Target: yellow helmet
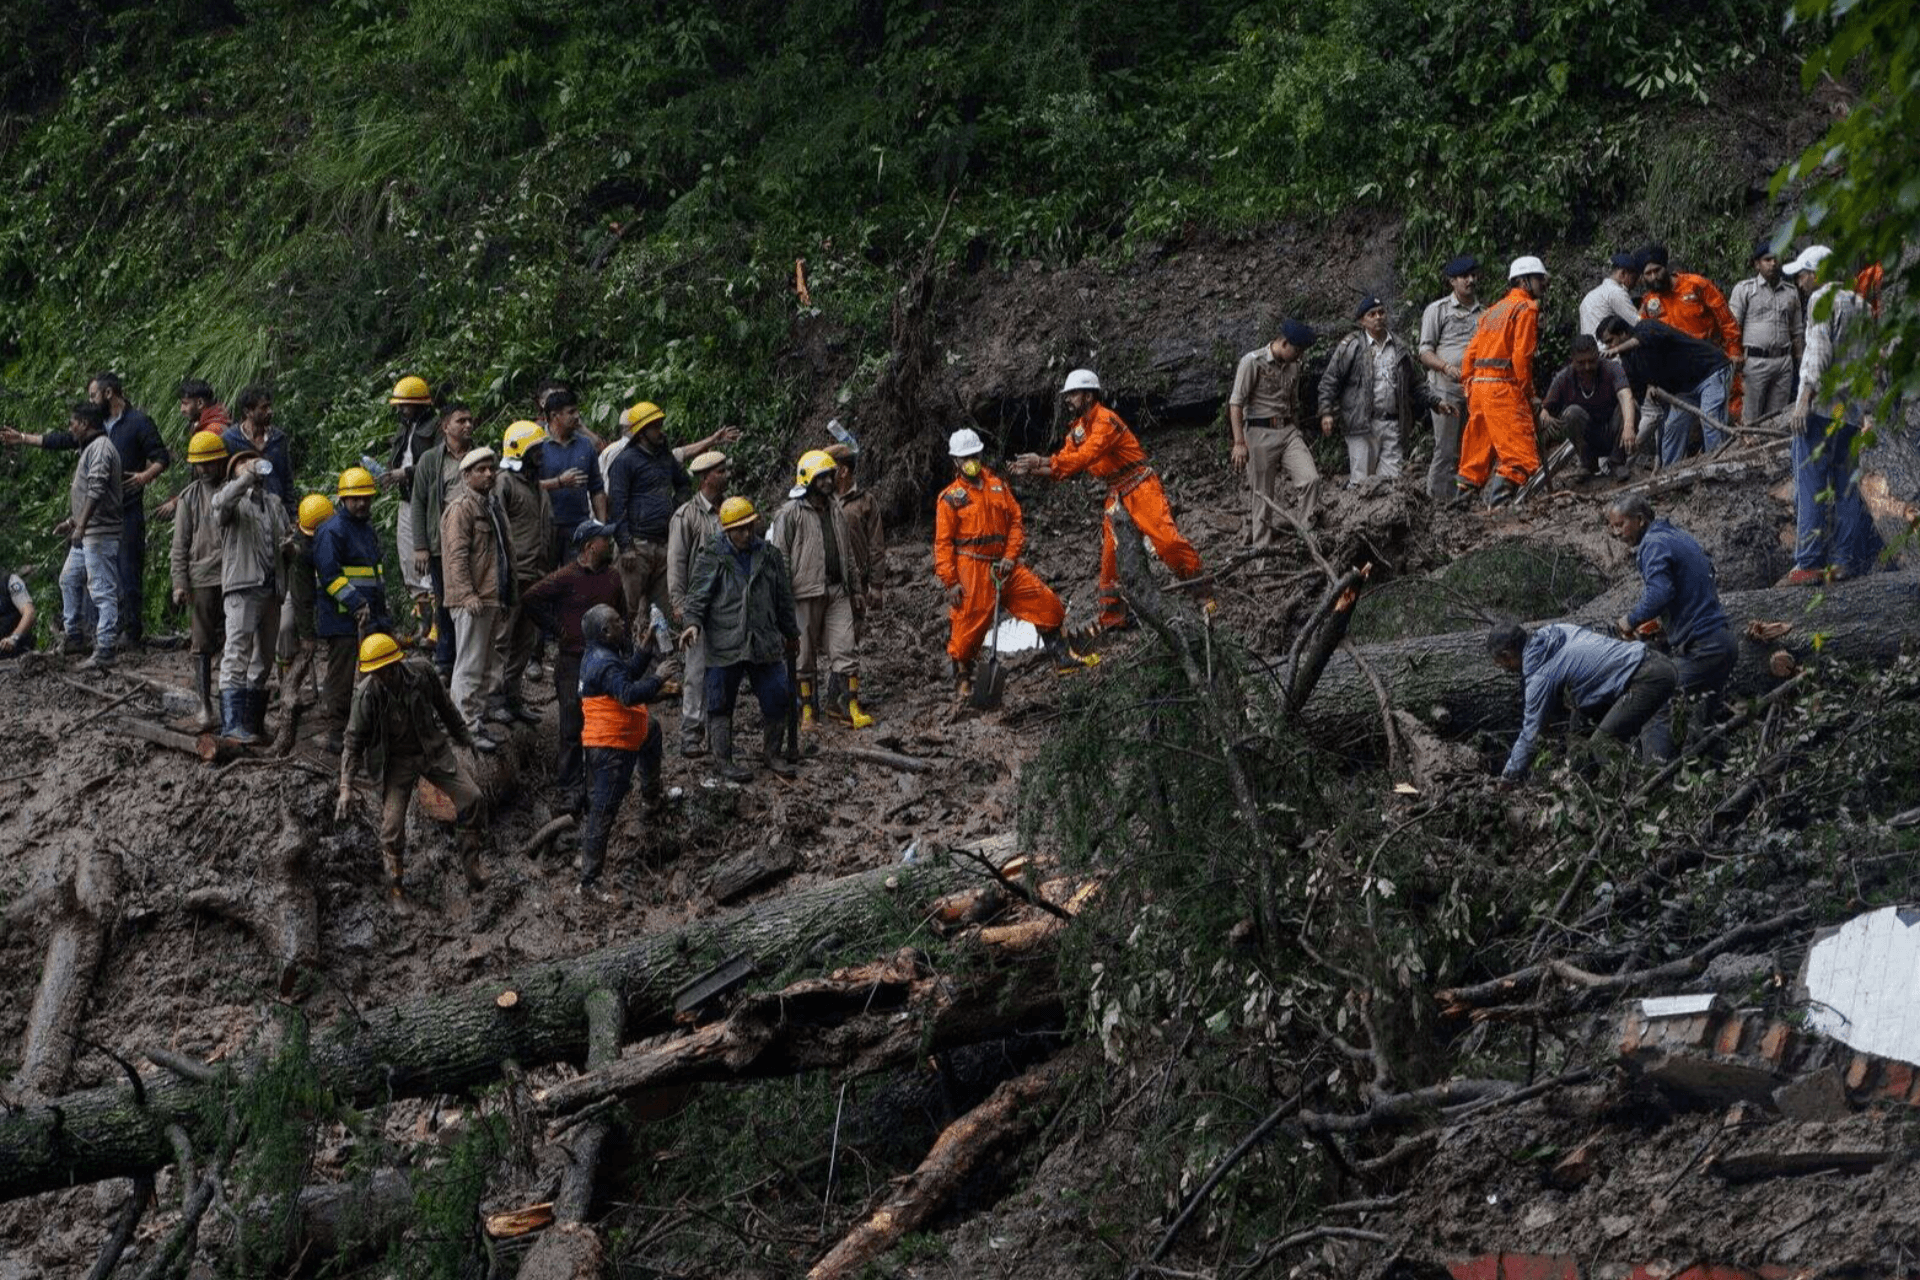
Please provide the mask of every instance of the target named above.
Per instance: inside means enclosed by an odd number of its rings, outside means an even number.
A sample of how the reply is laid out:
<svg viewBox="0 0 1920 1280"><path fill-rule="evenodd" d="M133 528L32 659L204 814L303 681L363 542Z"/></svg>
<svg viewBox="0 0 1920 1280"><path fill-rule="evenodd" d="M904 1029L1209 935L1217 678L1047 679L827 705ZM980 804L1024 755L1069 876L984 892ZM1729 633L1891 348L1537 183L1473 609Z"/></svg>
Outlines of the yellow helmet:
<svg viewBox="0 0 1920 1280"><path fill-rule="evenodd" d="M350 467L340 474L335 494L340 498L353 497L374 497L377 491L374 478L369 471L361 467Z"/></svg>
<svg viewBox="0 0 1920 1280"><path fill-rule="evenodd" d="M503 447L504 458L509 460L521 458L528 449L543 442L548 438L546 433L536 422L520 420L512 423L504 432Z"/></svg>
<svg viewBox="0 0 1920 1280"><path fill-rule="evenodd" d="M400 379L395 386L389 400L390 405L412 404L417 405L431 404L431 393L429 385L423 378L411 374Z"/></svg>
<svg viewBox="0 0 1920 1280"><path fill-rule="evenodd" d="M323 524L335 514L334 504L325 496L320 494L310 494L302 498L298 508L297 522L301 530L310 536Z"/></svg>
<svg viewBox="0 0 1920 1280"><path fill-rule="evenodd" d="M741 525L750 523L758 517L752 502L745 497L736 495L725 499L720 508L719 516L723 529L731 529Z"/></svg>
<svg viewBox="0 0 1920 1280"><path fill-rule="evenodd" d="M404 656L397 642L389 634L374 632L360 642L358 668L361 673L369 673L402 660Z"/></svg>
<svg viewBox="0 0 1920 1280"><path fill-rule="evenodd" d="M206 463L224 461L229 454L225 441L219 433L211 431L199 431L194 434L189 442L188 459L190 464Z"/></svg>
<svg viewBox="0 0 1920 1280"><path fill-rule="evenodd" d="M642 401L635 404L623 412L620 419L621 426L629 432L637 431L655 422L663 420L665 416L664 411L654 403Z"/></svg>
<svg viewBox="0 0 1920 1280"><path fill-rule="evenodd" d="M808 487L817 476L836 470L838 465L832 456L824 450L811 450L801 456L796 469L796 486Z"/></svg>

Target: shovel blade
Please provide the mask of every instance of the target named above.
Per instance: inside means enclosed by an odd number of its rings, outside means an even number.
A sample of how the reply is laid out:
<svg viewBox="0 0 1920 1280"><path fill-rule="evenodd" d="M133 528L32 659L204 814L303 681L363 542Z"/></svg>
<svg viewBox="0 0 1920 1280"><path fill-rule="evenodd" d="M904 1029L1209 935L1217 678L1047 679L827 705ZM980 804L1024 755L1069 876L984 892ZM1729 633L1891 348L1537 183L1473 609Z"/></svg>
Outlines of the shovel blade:
<svg viewBox="0 0 1920 1280"><path fill-rule="evenodd" d="M977 710L987 711L996 710L1001 706L1005 687L1005 675L997 657L988 661L975 680L970 698L970 705Z"/></svg>

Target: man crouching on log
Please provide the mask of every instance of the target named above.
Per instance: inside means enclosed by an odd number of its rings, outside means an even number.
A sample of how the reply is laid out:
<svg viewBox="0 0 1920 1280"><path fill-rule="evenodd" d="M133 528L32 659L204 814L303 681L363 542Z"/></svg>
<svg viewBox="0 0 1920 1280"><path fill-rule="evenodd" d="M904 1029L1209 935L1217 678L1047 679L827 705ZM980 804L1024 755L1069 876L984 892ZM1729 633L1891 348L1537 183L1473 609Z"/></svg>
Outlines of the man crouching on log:
<svg viewBox="0 0 1920 1280"><path fill-rule="evenodd" d="M1503 670L1524 676L1525 686L1523 726L1507 760L1501 781L1506 785L1518 784L1530 768L1549 709L1565 698L1582 716L1597 717L1596 746L1602 734L1628 747L1671 698L1678 678L1672 661L1645 645L1612 639L1569 623L1554 623L1531 633L1515 623L1496 626L1487 638L1492 661Z"/></svg>
<svg viewBox="0 0 1920 1280"><path fill-rule="evenodd" d="M423 661L406 661L392 636L375 632L360 644L358 670L368 677L355 688L341 757L336 821L345 821L352 797L352 778L363 758L370 774L381 779L382 797L380 840L390 903L400 914L409 911L402 888L406 821L417 779L423 777L449 795L455 807L456 846L468 885L475 890L486 884L477 862L483 837L484 812L481 792L452 751L453 744L472 749L472 738L433 669Z"/></svg>

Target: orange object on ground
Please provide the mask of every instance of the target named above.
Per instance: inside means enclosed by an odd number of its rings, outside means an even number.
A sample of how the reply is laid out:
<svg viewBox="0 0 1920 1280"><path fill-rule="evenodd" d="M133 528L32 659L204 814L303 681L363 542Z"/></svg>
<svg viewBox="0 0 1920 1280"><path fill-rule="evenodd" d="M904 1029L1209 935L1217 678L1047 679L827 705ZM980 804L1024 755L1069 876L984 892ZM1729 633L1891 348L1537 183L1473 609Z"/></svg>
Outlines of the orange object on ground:
<svg viewBox="0 0 1920 1280"><path fill-rule="evenodd" d="M1128 616L1119 592L1117 560L1110 515L1115 506L1123 506L1159 558L1182 580L1199 576L1202 565L1197 550L1179 533L1158 475L1147 465L1145 452L1125 422L1108 407L1097 402L1072 424L1066 444L1050 459L1049 476L1058 481L1084 472L1107 483L1100 576L1101 626L1123 626Z"/></svg>
<svg viewBox="0 0 1920 1280"><path fill-rule="evenodd" d="M627 706L614 697L600 695L583 699L580 704L583 717L581 747L607 747L638 751L644 746L648 733L649 717L646 705Z"/></svg>
<svg viewBox="0 0 1920 1280"><path fill-rule="evenodd" d="M1467 420L1463 429L1457 482L1464 488L1481 489L1497 465L1499 474L1516 486L1523 483L1540 465L1534 426L1532 367L1538 343L1539 306L1532 296L1517 286L1484 313L1462 359L1462 379L1468 394Z"/></svg>
<svg viewBox="0 0 1920 1280"><path fill-rule="evenodd" d="M936 574L944 586L961 585L964 594L960 606L950 610L949 656L958 664L974 660L992 620L996 601L991 567L1002 559L1017 561L1024 546L1023 517L1016 498L1001 478L983 466L976 480L957 479L939 496L933 549ZM1066 615L1059 597L1025 566L1018 564L1000 586L999 598L1001 610L1044 631L1060 628Z"/></svg>

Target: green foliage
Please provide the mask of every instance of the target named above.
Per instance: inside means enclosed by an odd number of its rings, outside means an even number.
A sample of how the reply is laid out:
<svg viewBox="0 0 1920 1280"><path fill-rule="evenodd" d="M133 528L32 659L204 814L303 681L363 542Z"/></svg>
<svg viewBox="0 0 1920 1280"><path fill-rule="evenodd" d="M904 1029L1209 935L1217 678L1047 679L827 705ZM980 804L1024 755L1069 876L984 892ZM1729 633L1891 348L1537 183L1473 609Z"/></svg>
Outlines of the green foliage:
<svg viewBox="0 0 1920 1280"><path fill-rule="evenodd" d="M1514 541L1465 554L1429 576L1392 580L1367 592L1356 608L1349 637L1359 643L1438 634L1452 630L1470 630L1484 625L1483 616L1527 620L1560 616L1598 595L1606 583L1591 564L1561 548Z"/></svg>
<svg viewBox="0 0 1920 1280"><path fill-rule="evenodd" d="M1835 250L1825 278L1851 282L1854 272L1876 262L1885 269L1885 289L1877 342L1842 362L1833 373L1831 389L1868 405L1884 420L1896 417L1897 403L1920 392L1920 264L1909 248L1920 235L1920 34L1910 6L1894 0L1796 0L1789 15L1790 28L1812 27L1820 38L1802 64L1802 84L1811 91L1826 78L1855 80L1861 87L1858 98L1817 143L1773 178L1774 193L1792 189L1800 201L1790 235L1823 243Z"/></svg>
<svg viewBox="0 0 1920 1280"><path fill-rule="evenodd" d="M413 1224L407 1239L391 1245L388 1261L395 1275L406 1280L455 1280L475 1273L476 1262L485 1273L484 1241L480 1233L480 1205L489 1181L515 1151L506 1115L474 1108L458 1139L445 1149L445 1155L415 1170L412 1176L415 1196Z"/></svg>

